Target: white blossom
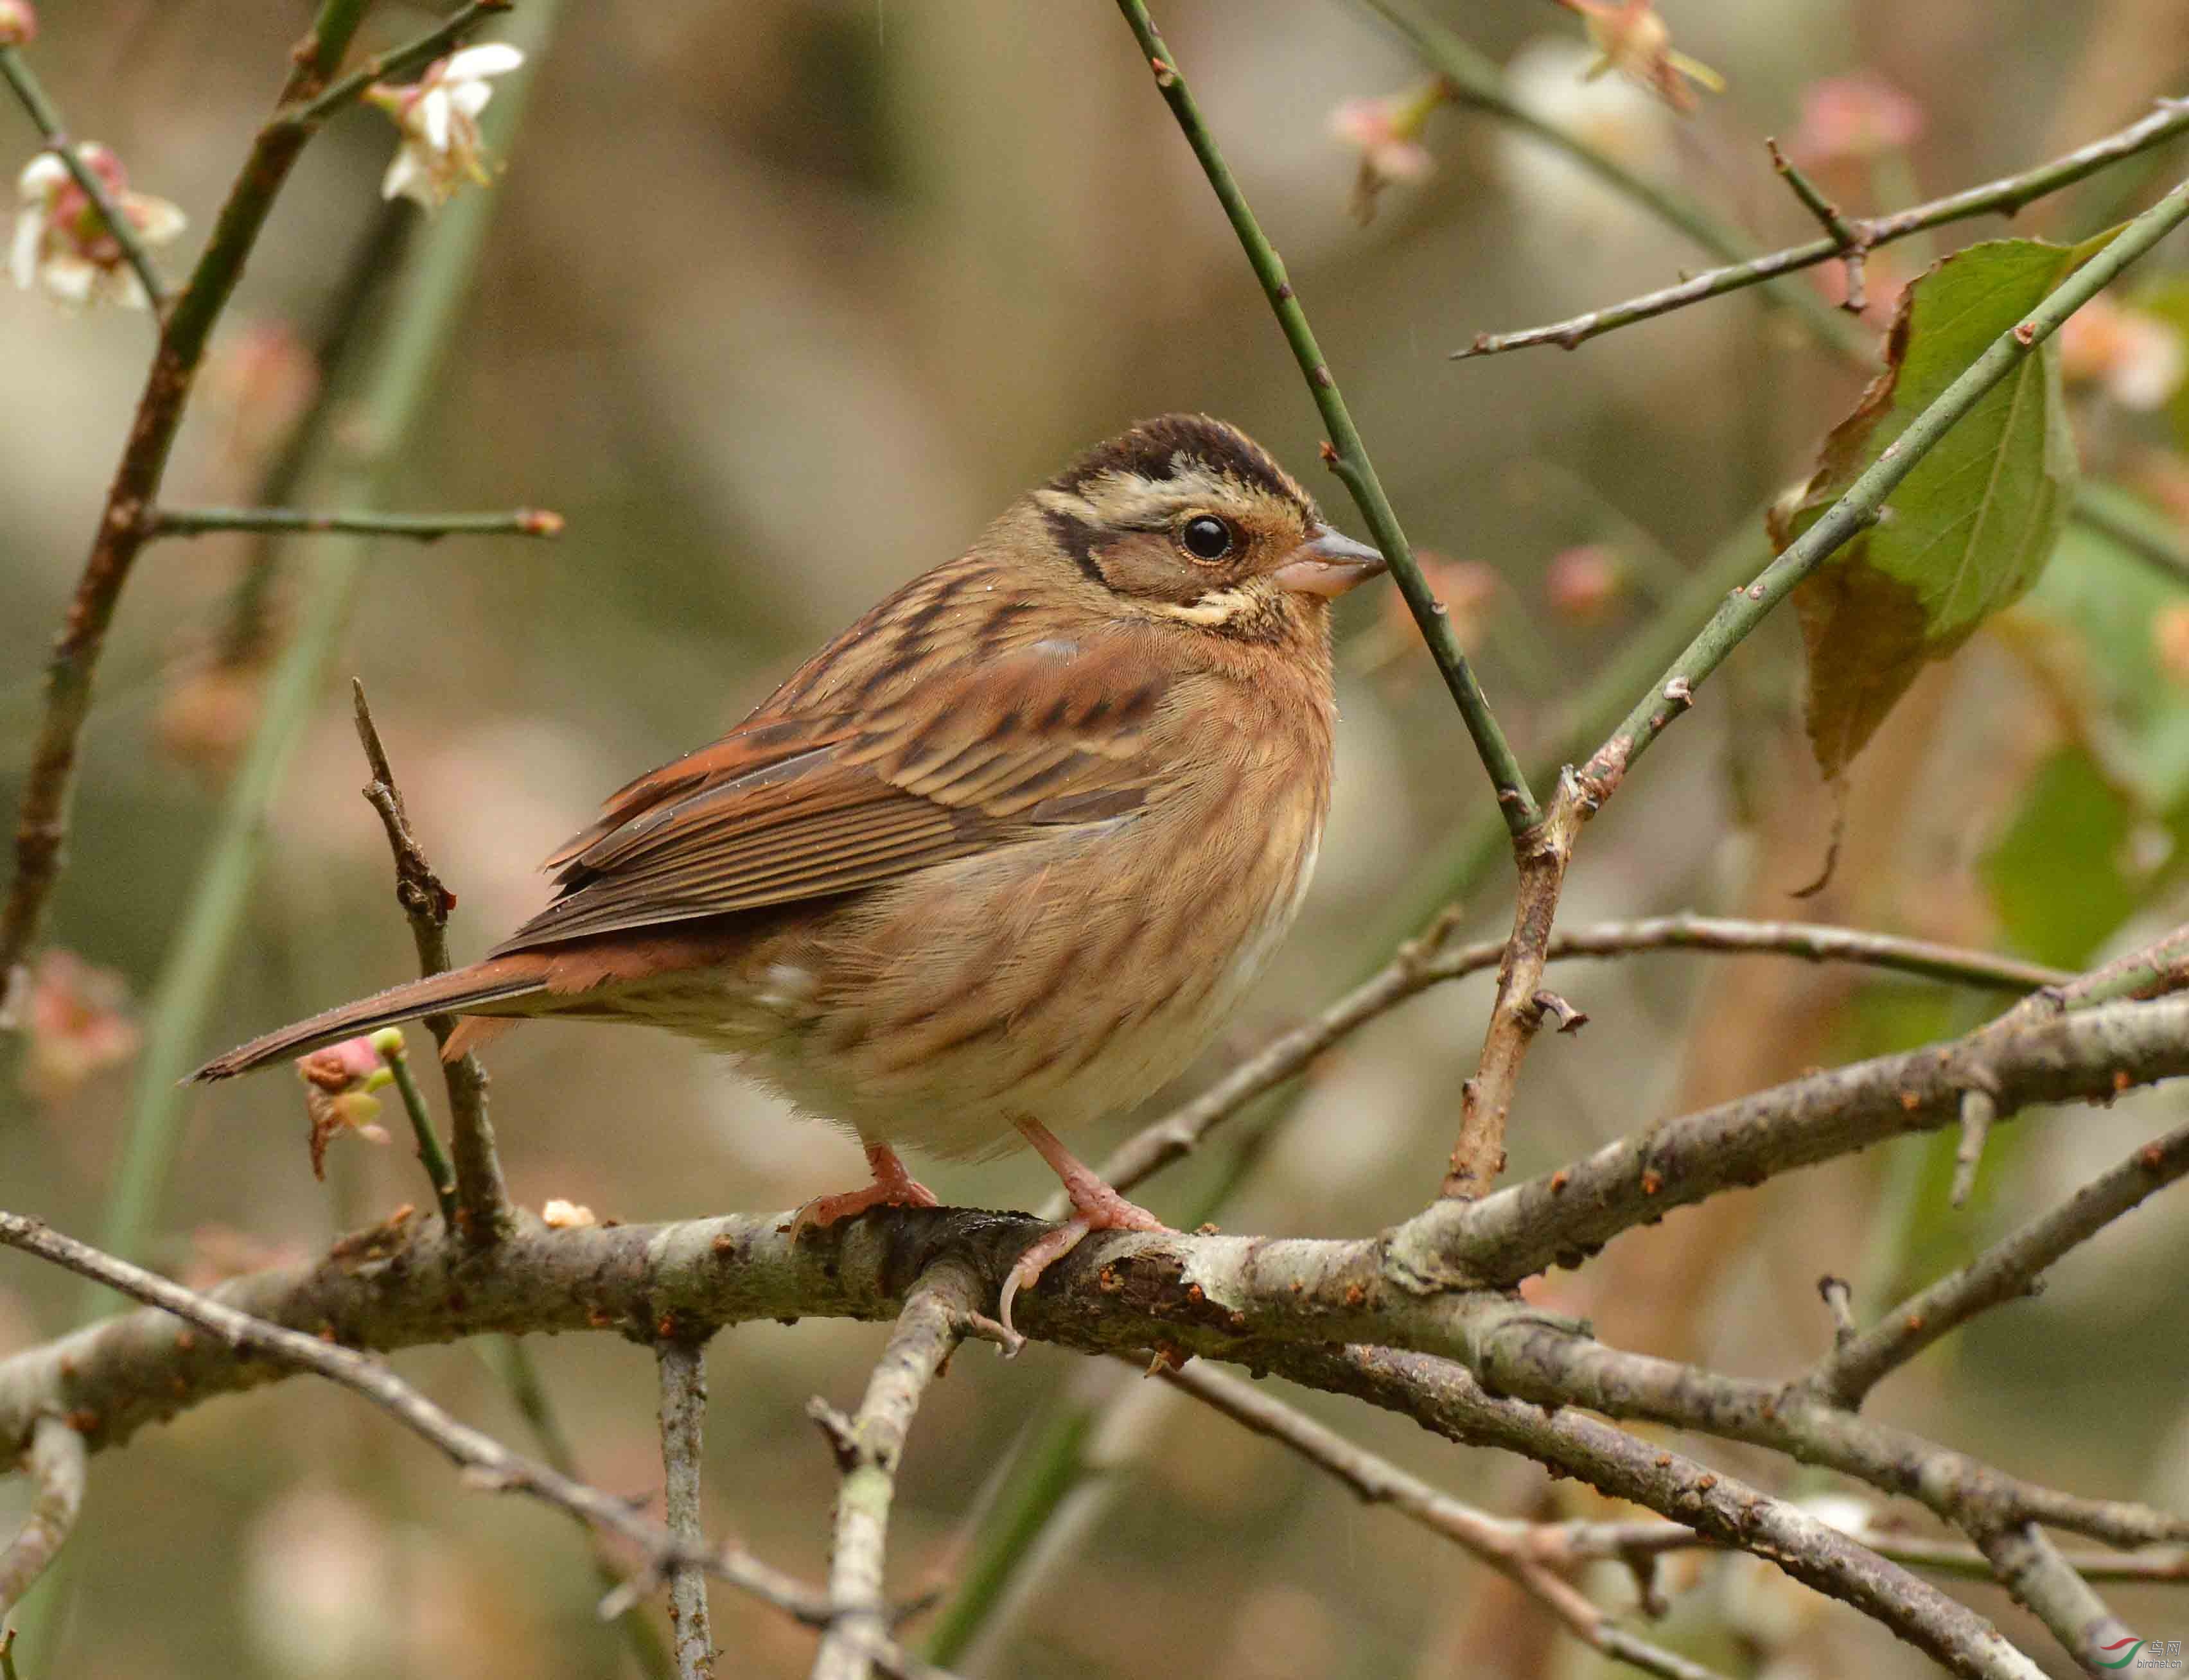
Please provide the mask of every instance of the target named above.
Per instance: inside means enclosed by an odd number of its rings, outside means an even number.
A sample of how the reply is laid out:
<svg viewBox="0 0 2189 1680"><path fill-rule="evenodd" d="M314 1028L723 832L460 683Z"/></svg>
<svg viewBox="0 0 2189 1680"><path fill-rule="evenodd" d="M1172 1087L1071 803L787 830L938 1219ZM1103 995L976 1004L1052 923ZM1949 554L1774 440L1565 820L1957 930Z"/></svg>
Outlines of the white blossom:
<svg viewBox="0 0 2189 1680"><path fill-rule="evenodd" d="M430 65L418 82L406 86L375 85L365 96L397 122L403 140L382 181L383 197L407 196L429 211L437 209L467 182L485 186L490 180L478 120L492 95L489 78L514 71L524 61L519 49L504 43L488 43L463 49Z"/></svg>
<svg viewBox="0 0 2189 1680"><path fill-rule="evenodd" d="M8 271L20 289L42 288L51 298L74 308L107 301L140 309L150 305L146 291L104 216L58 156L46 152L33 159L18 176L18 206L9 248ZM186 224L182 211L165 200L129 190L120 161L105 146L87 142L77 155L101 182L118 211L132 223L140 244L150 248L172 241Z"/></svg>

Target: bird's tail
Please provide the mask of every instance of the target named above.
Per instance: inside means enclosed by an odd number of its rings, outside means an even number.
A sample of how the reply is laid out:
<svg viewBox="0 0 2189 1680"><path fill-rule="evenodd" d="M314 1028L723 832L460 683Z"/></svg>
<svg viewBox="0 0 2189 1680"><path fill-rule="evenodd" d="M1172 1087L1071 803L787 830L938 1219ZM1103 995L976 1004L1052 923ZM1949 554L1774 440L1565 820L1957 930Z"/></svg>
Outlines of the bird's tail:
<svg viewBox="0 0 2189 1680"><path fill-rule="evenodd" d="M278 1060L297 1056L326 1045L431 1014L472 1011L541 992L546 988L546 962L536 953L514 953L461 969L408 982L327 1010L257 1038L207 1062L189 1077L193 1082L208 1082L232 1077Z"/></svg>

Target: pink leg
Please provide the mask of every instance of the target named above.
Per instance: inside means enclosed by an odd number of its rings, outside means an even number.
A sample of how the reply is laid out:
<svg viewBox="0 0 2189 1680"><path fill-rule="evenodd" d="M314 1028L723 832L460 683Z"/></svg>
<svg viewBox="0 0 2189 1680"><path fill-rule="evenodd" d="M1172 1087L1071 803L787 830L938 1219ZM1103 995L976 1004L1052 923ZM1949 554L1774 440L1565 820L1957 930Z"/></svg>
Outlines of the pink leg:
<svg viewBox="0 0 2189 1680"><path fill-rule="evenodd" d="M937 1198L923 1185L915 1180L893 1150L881 1144L867 1144L864 1151L875 1182L861 1191L817 1197L804 1204L794 1217L791 1236L795 1243L807 1229L822 1229L878 1206L932 1208L938 1205Z"/></svg>
<svg viewBox="0 0 2189 1680"><path fill-rule="evenodd" d="M1049 1265L1072 1251L1091 1231L1117 1230L1166 1232L1171 1229L1151 1213L1126 1199L1072 1154L1053 1134L1033 1119L1022 1117L1014 1122L1019 1132L1059 1176L1075 1211L1075 1218L1038 1237L1021 1255L1002 1290L998 1315L1005 1330L1011 1330L1011 1305L1019 1289L1034 1285Z"/></svg>

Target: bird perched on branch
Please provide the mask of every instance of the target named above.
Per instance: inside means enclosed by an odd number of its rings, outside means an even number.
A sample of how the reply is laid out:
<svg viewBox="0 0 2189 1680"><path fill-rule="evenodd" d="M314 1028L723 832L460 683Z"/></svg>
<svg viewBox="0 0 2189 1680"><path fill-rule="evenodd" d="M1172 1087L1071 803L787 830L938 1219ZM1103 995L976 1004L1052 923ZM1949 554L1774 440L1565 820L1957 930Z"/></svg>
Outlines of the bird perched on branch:
<svg viewBox="0 0 2189 1680"><path fill-rule="evenodd" d="M988 1155L1022 1137L1063 1179L1075 1216L1027 1251L1001 1304L1092 1229L1165 1229L1072 1157L1055 1135L1148 1096L1198 1053L1290 925L1309 880L1329 801L1334 716L1328 602L1384 567L1378 552L1330 529L1301 487L1241 432L1207 416L1171 415L1134 427L1018 500L961 556L909 582L820 651L727 736L633 781L547 863L561 889L553 902L474 965L395 987L268 1034L208 1063L194 1077L212 1081L430 1012L465 1015L446 1052L456 1055L528 1017L648 1022L739 1055L745 1070L802 1109L856 1131L874 1174L871 1186L807 1203L800 1224L821 1226L878 1205L935 1205L896 1154L899 1145L959 1160Z"/></svg>

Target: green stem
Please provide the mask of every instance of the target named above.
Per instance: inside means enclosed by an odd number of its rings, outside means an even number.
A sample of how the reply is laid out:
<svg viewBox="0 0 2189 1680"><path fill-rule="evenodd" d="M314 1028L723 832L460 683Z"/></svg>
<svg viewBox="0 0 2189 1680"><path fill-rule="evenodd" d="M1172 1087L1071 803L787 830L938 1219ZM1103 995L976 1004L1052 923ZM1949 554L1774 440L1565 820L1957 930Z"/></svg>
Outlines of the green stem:
<svg viewBox="0 0 2189 1680"><path fill-rule="evenodd" d="M2106 536L2178 585L2189 585L2189 546L2173 522L2143 503L2141 499L2113 485L2085 481L2079 487L2073 514L2079 523Z"/></svg>
<svg viewBox="0 0 2189 1680"><path fill-rule="evenodd" d="M562 516L545 510L521 509L503 512L399 514L357 511L326 512L291 507L217 507L161 508L150 516L150 537L190 537L224 531L246 531L392 535L429 544L451 535L513 535L552 538L563 529Z"/></svg>
<svg viewBox="0 0 2189 1680"><path fill-rule="evenodd" d="M1787 594L1854 535L1879 521L1886 499L1943 437L2074 313L2189 215L2189 181L2183 182L2139 217L2095 257L2067 278L2018 325L2002 335L1932 402L1828 511L1772 562L1750 585L1728 597L1700 633L1590 761L1586 772L1598 797L1609 796L1633 761L1692 701L1694 690Z"/></svg>
<svg viewBox="0 0 2189 1680"><path fill-rule="evenodd" d="M1148 16L1143 0L1118 0L1119 7L1151 65L1157 83L1213 189L1285 334L1329 434L1326 460L1352 495L1419 627L1491 780L1508 833L1517 837L1534 827L1541 814L1519 761L1509 745L1448 619L1419 568L1277 253L1263 234L1197 109L1178 65Z"/></svg>
<svg viewBox="0 0 2189 1680"><path fill-rule="evenodd" d="M0 78L5 78L43 138L46 150L59 158L77 185L94 205L144 290L156 321L165 313L169 295L133 221L115 203L103 179L82 159L79 145L68 139L59 115L17 48L0 45Z"/></svg>
<svg viewBox="0 0 2189 1680"><path fill-rule="evenodd" d="M456 1183L455 1171L439 1138L427 1101L410 1067L400 1029L388 1029L393 1040L383 1048L375 1034L376 1048L384 1066L387 1067L416 1138L418 1156L431 1184L444 1225L454 1230L456 1215Z"/></svg>
<svg viewBox="0 0 2189 1680"><path fill-rule="evenodd" d="M402 47L377 56L298 106L276 112L274 125L308 131L337 112L375 82L421 66L442 56L478 24L489 16L510 10L515 0L473 0L437 27Z"/></svg>

